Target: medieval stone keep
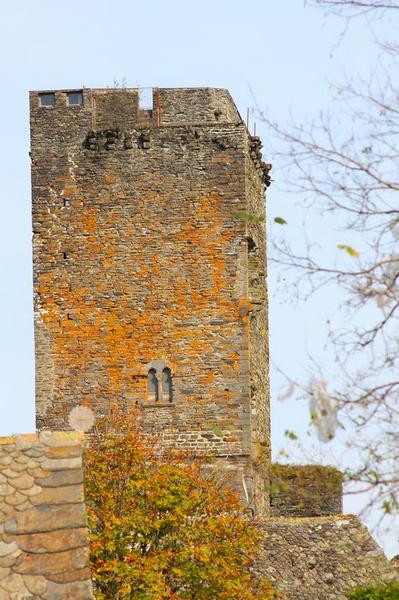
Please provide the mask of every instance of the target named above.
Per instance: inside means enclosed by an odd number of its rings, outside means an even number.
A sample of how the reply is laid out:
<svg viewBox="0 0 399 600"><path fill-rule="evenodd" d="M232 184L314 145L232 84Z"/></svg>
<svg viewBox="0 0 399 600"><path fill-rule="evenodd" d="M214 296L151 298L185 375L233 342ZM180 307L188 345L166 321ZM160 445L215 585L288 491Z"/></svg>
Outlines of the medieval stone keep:
<svg viewBox="0 0 399 600"><path fill-rule="evenodd" d="M245 503L257 514L265 539L258 567L291 600L344 600L346 592L354 587L397 578L397 574L356 518L342 516L341 477L333 468L270 466L268 343L264 196L271 166L262 162L260 139L250 135L227 90L203 88L197 89L153 89L152 107L143 107L138 89L93 89L32 92L30 96L33 212L37 428L67 430L72 408L85 405L99 415L107 413L115 404L137 410L145 429L159 435L162 444L175 445L191 453L212 456L230 477ZM91 597L91 590L86 586L81 599Z"/></svg>
<svg viewBox="0 0 399 600"><path fill-rule="evenodd" d="M264 194L268 168L261 160L259 139L250 136L227 91L215 89L155 89L152 110L141 109L138 89L83 90L31 93L31 147L33 204L37 427L67 428L67 417L74 405L85 404L98 413L106 412L115 402L141 407L145 427L183 448L217 457L231 464L241 490L242 479L258 510L263 510L266 475L255 466L269 461L269 412Z"/></svg>

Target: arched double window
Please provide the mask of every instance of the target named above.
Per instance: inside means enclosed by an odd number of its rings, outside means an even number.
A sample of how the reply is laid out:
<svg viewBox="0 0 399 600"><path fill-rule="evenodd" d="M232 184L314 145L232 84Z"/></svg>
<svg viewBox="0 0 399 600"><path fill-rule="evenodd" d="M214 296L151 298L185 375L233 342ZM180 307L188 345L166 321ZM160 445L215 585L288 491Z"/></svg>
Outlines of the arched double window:
<svg viewBox="0 0 399 600"><path fill-rule="evenodd" d="M151 403L156 403L160 401L163 403L171 403L173 400L173 387L172 374L170 368L164 367L161 371L153 367L149 369L147 376L147 401Z"/></svg>
<svg viewBox="0 0 399 600"><path fill-rule="evenodd" d="M171 370L167 367L165 367L162 372L162 402L173 402L173 394L172 377Z"/></svg>
<svg viewBox="0 0 399 600"><path fill-rule="evenodd" d="M159 385L158 380L155 369L151 368L148 372L147 379L147 397L149 402L159 402Z"/></svg>

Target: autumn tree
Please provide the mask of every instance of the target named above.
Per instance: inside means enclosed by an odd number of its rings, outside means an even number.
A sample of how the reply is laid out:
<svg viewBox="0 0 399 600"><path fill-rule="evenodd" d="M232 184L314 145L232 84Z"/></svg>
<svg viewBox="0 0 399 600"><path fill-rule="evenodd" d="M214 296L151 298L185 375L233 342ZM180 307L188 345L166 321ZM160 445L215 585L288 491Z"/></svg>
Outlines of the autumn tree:
<svg viewBox="0 0 399 600"><path fill-rule="evenodd" d="M327 442L334 436L340 420L351 430L351 445L359 458L353 468L347 469L347 475L356 485L356 489L370 492L374 504L389 514L399 509L399 248L399 117L398 72L399 46L388 37L389 23L399 16L399 2L392 0L315 0L307 3L325 10L328 18L333 14L344 19L343 36L351 35L351 23L358 18L373 26L380 54L379 68L364 81L353 79L335 86L337 102L309 123L293 123L285 128L264 114L261 114L275 140L268 152L273 154L274 178L283 182L287 191L302 199L302 207L310 213L320 213L331 220L331 230L338 225L343 239L331 254L323 252L326 242L315 229L309 231L303 251L296 251L290 240L289 215L282 214L286 239L275 237L271 252L271 260L280 271L289 272L304 299L324 286L338 290L346 316L345 326L331 318L328 345L335 355L336 375L333 379L323 376L324 364L319 360L313 361L314 375L310 380L291 382L291 388L309 397L313 421L322 440Z"/></svg>
<svg viewBox="0 0 399 600"><path fill-rule="evenodd" d="M204 477L202 464L172 452L159 454L153 440L140 431L133 417L125 414L102 420L97 426L85 455L85 473L88 519L91 536L91 568L97 599L128 599L153 600L194 599L265 600L278 597L265 581L255 576L252 566L261 540L255 526L242 511L235 493L229 488L218 484L214 476Z"/></svg>

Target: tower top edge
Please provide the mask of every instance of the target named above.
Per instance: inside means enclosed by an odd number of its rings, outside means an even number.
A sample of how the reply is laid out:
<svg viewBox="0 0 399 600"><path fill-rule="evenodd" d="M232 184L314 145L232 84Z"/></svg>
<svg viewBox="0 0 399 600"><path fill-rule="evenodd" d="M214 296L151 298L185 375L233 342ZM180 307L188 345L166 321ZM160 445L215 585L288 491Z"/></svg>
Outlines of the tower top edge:
<svg viewBox="0 0 399 600"><path fill-rule="evenodd" d="M185 123L217 123L222 124L233 123L237 124L242 123L242 118L228 90L223 88L198 87L188 88L126 88L122 87L106 88L84 88L30 91L30 111L32 122L41 127L45 121L63 126L74 127L79 123L94 130L119 127L129 128L139 124L155 127Z"/></svg>
<svg viewBox="0 0 399 600"><path fill-rule="evenodd" d="M75 86L77 87L44 89L30 90L29 94L58 93L66 93L79 91L102 92L139 92L145 90L176 91L174 92L183 91L200 91L221 92L230 95L229 89L210 86L200 86L178 87L170 87L148 86L126 87L106 86L108 87L94 87L94 88L83 86Z"/></svg>

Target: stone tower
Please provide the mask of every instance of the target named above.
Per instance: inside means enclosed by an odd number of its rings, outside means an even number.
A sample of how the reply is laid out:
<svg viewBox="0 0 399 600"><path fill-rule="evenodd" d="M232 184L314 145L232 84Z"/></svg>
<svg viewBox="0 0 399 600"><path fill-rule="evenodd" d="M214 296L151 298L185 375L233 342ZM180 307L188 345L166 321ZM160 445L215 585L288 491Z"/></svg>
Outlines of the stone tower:
<svg viewBox="0 0 399 600"><path fill-rule="evenodd" d="M153 89L153 108L142 109L138 89L93 89L32 92L30 96L33 206L36 370L36 410L38 427L68 428L67 416L74 405L87 405L100 415L116 402L139 407L146 429L162 434L165 443L177 443L180 447L213 456L232 472L235 484L259 513L266 505L267 474L263 471L270 458L266 274L264 220L264 193L268 180L268 166L262 163L259 138L250 136L227 90L202 88L198 89Z"/></svg>

